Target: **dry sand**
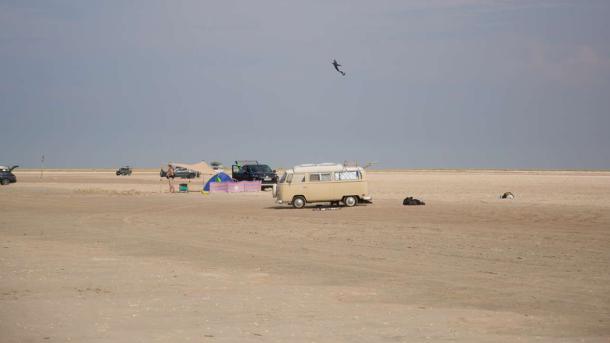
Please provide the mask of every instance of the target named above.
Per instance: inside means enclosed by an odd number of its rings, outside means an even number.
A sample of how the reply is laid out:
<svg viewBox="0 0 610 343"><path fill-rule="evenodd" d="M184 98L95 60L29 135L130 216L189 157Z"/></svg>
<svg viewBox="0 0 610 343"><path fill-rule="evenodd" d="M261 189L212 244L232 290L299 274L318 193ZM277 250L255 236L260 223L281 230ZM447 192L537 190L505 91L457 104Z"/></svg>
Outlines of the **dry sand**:
<svg viewBox="0 0 610 343"><path fill-rule="evenodd" d="M431 341L472 342L610 342L610 172L407 171L370 173L370 184L375 204L332 211L276 207L269 191L255 194L169 194L156 173L138 173L130 177L117 177L110 172L47 172L41 181L38 172L17 171L18 183L0 189L0 342L408 342ZM404 207L401 201L409 194L427 202L426 206ZM515 200L501 200L497 197L506 190L516 194Z"/></svg>

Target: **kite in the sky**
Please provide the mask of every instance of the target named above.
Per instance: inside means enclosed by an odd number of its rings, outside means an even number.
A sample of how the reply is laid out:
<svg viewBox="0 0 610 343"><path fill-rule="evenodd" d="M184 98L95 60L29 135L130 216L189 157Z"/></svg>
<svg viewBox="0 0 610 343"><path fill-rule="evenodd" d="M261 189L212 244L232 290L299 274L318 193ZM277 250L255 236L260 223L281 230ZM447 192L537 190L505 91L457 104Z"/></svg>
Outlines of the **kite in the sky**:
<svg viewBox="0 0 610 343"><path fill-rule="evenodd" d="M342 66L334 59L332 63L335 69L344 76L346 75L346 73L340 70L338 67Z"/></svg>

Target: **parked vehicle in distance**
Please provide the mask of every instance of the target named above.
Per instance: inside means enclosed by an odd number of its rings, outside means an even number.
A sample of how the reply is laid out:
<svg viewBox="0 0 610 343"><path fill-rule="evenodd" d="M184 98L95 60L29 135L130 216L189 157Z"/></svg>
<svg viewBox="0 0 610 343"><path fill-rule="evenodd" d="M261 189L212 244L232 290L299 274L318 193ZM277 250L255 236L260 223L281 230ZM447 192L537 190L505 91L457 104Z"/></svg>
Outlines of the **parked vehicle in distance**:
<svg viewBox="0 0 610 343"><path fill-rule="evenodd" d="M175 177L181 178L184 179L191 179L198 178L200 177L200 173L183 167L176 167L175 170Z"/></svg>
<svg viewBox="0 0 610 343"><path fill-rule="evenodd" d="M179 167L174 167L174 172L175 178L190 179L199 178L200 176L200 172L188 169L189 168ZM160 177L165 178L168 172L162 169L160 171Z"/></svg>
<svg viewBox="0 0 610 343"><path fill-rule="evenodd" d="M372 198L368 192L368 182L364 168L355 166L346 166L342 164L328 163L321 164L308 164L298 165L286 171L279 180L273 194L278 204L289 204L296 208L303 208L308 203L329 202L333 204L341 203L348 207L354 206L361 202L371 202Z"/></svg>
<svg viewBox="0 0 610 343"><path fill-rule="evenodd" d="M8 184L17 182L16 177L12 172L15 168L19 168L17 167L19 166L15 165L11 167L0 166L0 184L3 185L8 185Z"/></svg>
<svg viewBox="0 0 610 343"><path fill-rule="evenodd" d="M211 166L213 170L218 170L222 171L224 167L222 163L217 161L214 161L210 163L210 167Z"/></svg>
<svg viewBox="0 0 610 343"><path fill-rule="evenodd" d="M275 171L265 164L261 164L257 161L234 161L237 163L232 166L232 178L237 181L261 181L261 189L272 188L277 183L278 177Z"/></svg>
<svg viewBox="0 0 610 343"><path fill-rule="evenodd" d="M115 171L117 176L122 175L130 176L132 174L132 170L129 166L126 166L122 167Z"/></svg>

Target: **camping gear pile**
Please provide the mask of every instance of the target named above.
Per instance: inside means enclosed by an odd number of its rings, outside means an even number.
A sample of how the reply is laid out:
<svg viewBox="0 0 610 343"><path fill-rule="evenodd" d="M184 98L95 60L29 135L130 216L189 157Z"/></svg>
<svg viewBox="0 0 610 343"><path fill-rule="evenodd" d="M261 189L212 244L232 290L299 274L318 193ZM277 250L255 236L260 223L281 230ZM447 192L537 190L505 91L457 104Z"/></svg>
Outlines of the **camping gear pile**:
<svg viewBox="0 0 610 343"><path fill-rule="evenodd" d="M407 206L424 205L426 203L418 199L416 199L412 197L408 197L403 200L403 205Z"/></svg>
<svg viewBox="0 0 610 343"><path fill-rule="evenodd" d="M501 199L514 199L514 197L513 193L509 192L505 192L505 193L501 195Z"/></svg>

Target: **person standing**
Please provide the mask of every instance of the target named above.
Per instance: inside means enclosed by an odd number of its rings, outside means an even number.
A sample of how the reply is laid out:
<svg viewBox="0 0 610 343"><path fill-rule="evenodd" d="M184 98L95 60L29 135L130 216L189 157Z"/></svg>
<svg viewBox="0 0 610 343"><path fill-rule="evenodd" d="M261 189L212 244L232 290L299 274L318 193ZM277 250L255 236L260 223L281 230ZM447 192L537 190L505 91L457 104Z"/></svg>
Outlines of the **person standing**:
<svg viewBox="0 0 610 343"><path fill-rule="evenodd" d="M168 178L169 189L170 193L174 193L175 191L173 180L175 177L175 170L172 164L168 164L168 169L166 174L167 180Z"/></svg>

